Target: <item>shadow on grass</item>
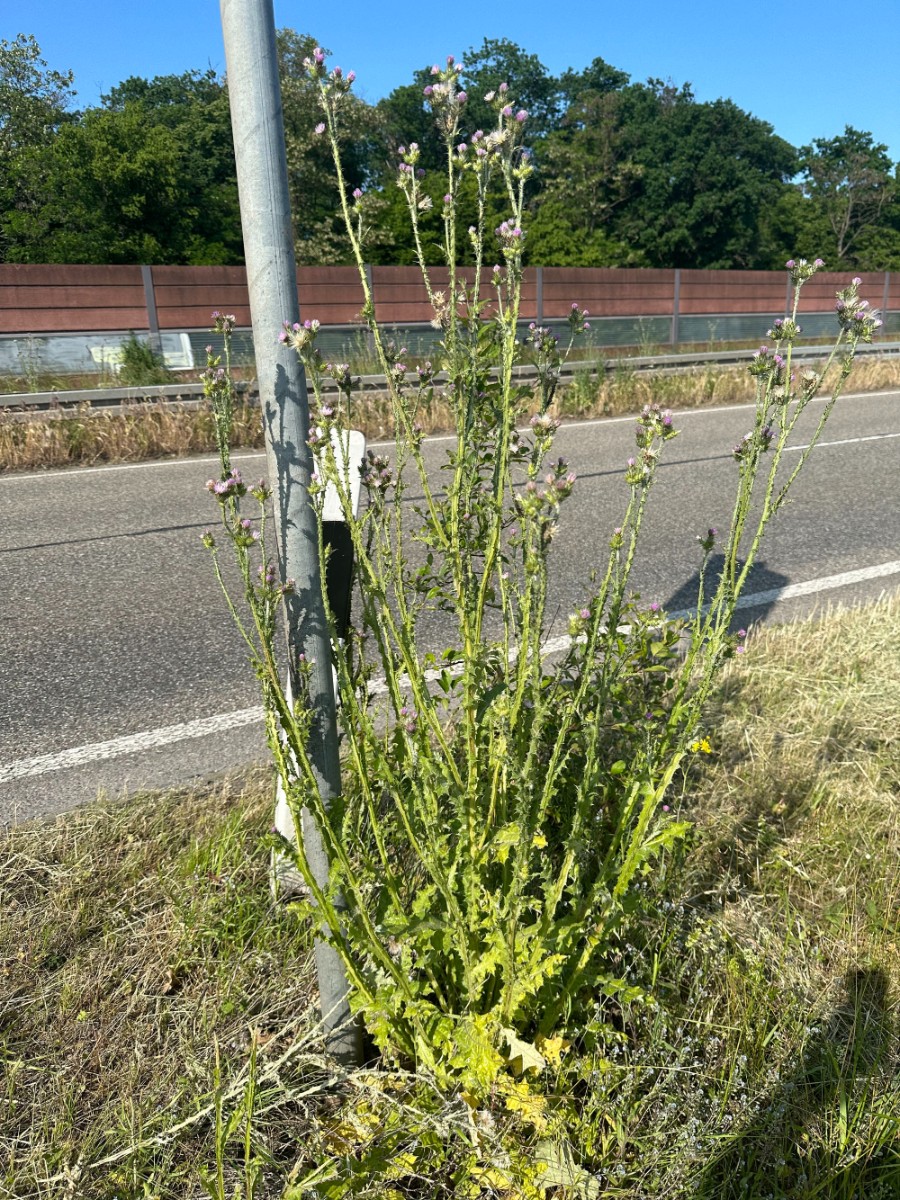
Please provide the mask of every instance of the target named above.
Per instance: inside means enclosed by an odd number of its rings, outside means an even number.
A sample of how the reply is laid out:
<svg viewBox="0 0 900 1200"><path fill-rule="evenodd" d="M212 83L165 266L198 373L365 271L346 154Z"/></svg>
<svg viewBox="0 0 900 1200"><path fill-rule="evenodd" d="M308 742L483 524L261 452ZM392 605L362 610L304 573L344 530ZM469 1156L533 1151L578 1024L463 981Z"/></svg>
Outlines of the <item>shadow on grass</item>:
<svg viewBox="0 0 900 1200"><path fill-rule="evenodd" d="M823 1026L814 1029L802 1054L757 1106L755 1117L723 1140L722 1149L705 1170L694 1193L694 1200L798 1200L820 1196L824 1200L889 1200L900 1195L900 1144L896 1141L900 1115L895 1111L877 1112L873 1094L897 1071L895 1036L887 1004L888 980L882 969L853 969L844 977L842 997Z"/></svg>

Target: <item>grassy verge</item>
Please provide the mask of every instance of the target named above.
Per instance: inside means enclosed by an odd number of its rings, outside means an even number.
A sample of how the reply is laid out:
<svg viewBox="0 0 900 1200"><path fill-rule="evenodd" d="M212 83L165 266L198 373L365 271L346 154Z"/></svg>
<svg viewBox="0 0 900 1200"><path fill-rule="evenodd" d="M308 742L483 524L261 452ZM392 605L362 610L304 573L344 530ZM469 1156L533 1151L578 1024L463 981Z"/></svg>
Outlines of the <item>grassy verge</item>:
<svg viewBox="0 0 900 1200"><path fill-rule="evenodd" d="M514 1079L477 1112L461 1097L440 1096L425 1078L364 1072L341 1078L324 1072L310 1009L312 982L307 926L298 913L270 902L266 878L270 785L264 772L198 792L135 797L8 832L0 861L0 1040L5 1082L0 1097L0 1195L87 1197L110 1200L307 1196L606 1197L711 1200L890 1200L900 1194L900 1082L897 1075L897 990L900 983L900 641L900 597L761 633L728 671L709 717L710 758L699 755L674 806L695 823L687 850L645 883L644 901L623 931L609 970L617 984L597 999L596 1020L574 1046L547 1046L545 1072Z"/></svg>
<svg viewBox="0 0 900 1200"><path fill-rule="evenodd" d="M157 401L127 405L119 413L92 409L87 404L72 412L26 416L0 411L0 471L27 470L109 462L123 462L215 452L212 416L206 407L191 408L177 402ZM555 411L565 419L623 415L634 412L650 402L678 409L749 402L754 398L753 380L743 366L697 368L671 375L637 371L626 366L602 375L586 367L560 392ZM862 358L854 367L851 383L853 391L871 391L900 385L900 358ZM388 437L393 424L385 396L363 394L354 403L353 424L373 440ZM263 435L256 402L239 404L235 413L234 446L246 449L262 447ZM437 396L431 406L417 416L426 433L446 432L453 424L447 404Z"/></svg>

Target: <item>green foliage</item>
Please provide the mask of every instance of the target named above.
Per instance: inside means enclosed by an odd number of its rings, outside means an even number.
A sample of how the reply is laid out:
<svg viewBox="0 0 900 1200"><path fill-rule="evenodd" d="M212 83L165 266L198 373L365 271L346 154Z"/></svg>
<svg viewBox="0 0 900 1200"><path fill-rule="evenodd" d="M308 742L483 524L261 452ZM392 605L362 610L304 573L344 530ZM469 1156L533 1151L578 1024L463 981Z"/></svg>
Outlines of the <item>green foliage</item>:
<svg viewBox="0 0 900 1200"><path fill-rule="evenodd" d="M872 134L847 128L841 137L817 139L799 152L728 99L699 104L690 89L653 79L639 84L601 58L553 77L536 54L503 37L469 49L456 83L467 95L456 134L465 142L493 125L490 95L505 85L523 111L535 168L524 193L531 226L525 262L546 265L779 269L790 252L822 253L830 265L879 270L900 268L900 215L895 166ZM48 68L34 39L22 34L0 45L0 243L5 261L240 263L242 246L226 82L210 70L149 79L130 77L112 88L98 107L72 113L72 75ZM367 261L405 264L418 254L393 182L398 149L416 144L433 203L440 209L446 149L423 94L433 78L427 63L374 106L348 94L335 129L342 150L345 187L366 191ZM296 257L301 264L351 263L354 257L335 196L336 177L327 142L314 131L320 122L315 90L302 65L316 46L314 37L284 27L277 39ZM440 262L441 222L439 210L422 218L426 262ZM473 261L463 215L465 187L454 215L461 232L454 242L459 264ZM486 206L500 220L506 215L503 189L493 180Z"/></svg>
<svg viewBox="0 0 900 1200"><path fill-rule="evenodd" d="M74 96L72 73L52 71L40 54L40 48L32 35L18 34L12 41L0 40L0 259L8 256L4 214L19 212L28 206L30 197L17 169L17 159L22 153L44 148L52 143L56 132L71 116L68 110Z"/></svg>
<svg viewBox="0 0 900 1200"><path fill-rule="evenodd" d="M279 29L277 43L290 193L295 235L295 254L299 264L347 263L352 259L336 196L336 178L329 148L325 140L314 131L320 120L316 90L303 68L303 60L312 53L317 44L312 36L298 34L290 29ZM378 110L350 96L342 111L339 137L346 168L345 182L350 190L364 186L384 154L382 146L382 117Z"/></svg>
<svg viewBox="0 0 900 1200"><path fill-rule="evenodd" d="M897 179L885 145L875 143L871 134L846 126L843 135L829 139L815 139L812 144L801 149L800 165L803 175L803 190L810 199L815 211L826 219L830 230L836 259L843 266L863 266L863 257L884 267L884 254L871 255L873 232L880 226L882 216L897 199ZM895 226L892 250L895 256L900 248Z"/></svg>
<svg viewBox="0 0 900 1200"><path fill-rule="evenodd" d="M532 229L534 243L528 247L534 262L557 265L594 265L599 266L640 265L643 254L631 246L615 240L615 214L638 196L645 167L635 159L633 146L628 145L628 132L623 121L624 94L620 92L581 90L567 111L560 127L549 136L541 154L543 184Z"/></svg>
<svg viewBox="0 0 900 1200"><path fill-rule="evenodd" d="M117 379L125 386L141 386L168 383L171 379L162 357L147 341L137 338L132 331L122 345Z"/></svg>
<svg viewBox="0 0 900 1200"><path fill-rule="evenodd" d="M67 119L67 111L74 97L72 72L60 72L50 69L40 54L40 48L33 36L20 33L11 41L0 39L0 162L6 165L15 151L27 146L46 143L52 136L53 131Z"/></svg>
<svg viewBox="0 0 900 1200"><path fill-rule="evenodd" d="M719 578L706 578L717 531L701 535L700 598L680 655L681 626L629 595L629 580L661 454L675 433L671 414L649 404L636 419L636 454L625 464L623 512L610 532L608 554L554 658L548 655L547 587L558 520L577 480L563 459L550 460L558 421L549 415L565 353L549 330L532 325L524 347L517 338L524 240L521 227L532 164L520 147L522 125L504 92L494 100L494 130L460 148L459 67L452 64L433 77L430 106L446 143L450 168L440 214L449 287L436 291L423 249L421 213L433 213L413 145L404 152L397 176L441 339L440 361L410 374L404 351L383 337L366 290L369 329L392 401L395 461L370 452L362 471L369 504L353 515L345 428L353 424L356 385L346 364L325 363L316 346L318 322L284 329L305 367L316 405L308 442L319 459L308 493L321 517L325 489L334 488L353 544L360 605L356 625L342 642L330 614L346 761L346 789L338 804L323 802L308 745L314 715L309 700L310 665L302 653L292 665L292 700L284 692L273 646L276 617L286 588L267 558L265 484L248 490L261 507L259 529L242 512L247 487L230 465L227 420L220 421L221 479L207 485L219 502L225 538L236 554L249 621L230 600L264 691L270 747L298 830L304 807L318 826L331 868L327 887L314 877L301 839L291 852L328 938L344 962L356 1007L386 1060L418 1066L442 1088L461 1087L478 1100L508 1076L525 1078L545 1060L540 1041L582 1032L599 996L621 1006L642 995L616 962L617 937L640 903L641 887L687 830L665 804L690 754L709 749L696 734L704 704L725 661L743 648L731 620L765 530L789 493L810 452L803 451L785 479L778 473L787 440L821 385L814 372L792 388L793 317L768 331L779 352L761 351L750 366L757 385L754 428L735 449L737 490ZM342 177L338 129L350 82L314 58L305 67L319 94L350 242L365 289L362 198L352 202ZM433 402L440 369L456 432L437 486L426 468L417 416ZM855 283L841 293L840 383L822 410L810 447L818 440L861 340L870 340L876 320L860 307ZM475 190L476 216L470 243L476 269L470 286L457 273L457 207L465 178ZM532 395L516 381L515 366L524 352L539 369L539 411L522 431ZM510 216L491 233L487 202L494 182L505 190ZM794 316L802 286L821 264L794 263ZM570 313L570 347L588 326L577 304ZM429 631L438 612L451 632L441 651ZM370 685L378 673L386 702L373 706ZM326 375L338 385L339 400L321 392ZM218 546L206 535L220 581ZM320 569L327 571L327 552L320 536Z"/></svg>
<svg viewBox="0 0 900 1200"><path fill-rule="evenodd" d="M618 154L638 181L633 200L620 206L613 227L619 238L643 250L652 265L676 267L761 267L758 246L761 213L778 198L796 169L795 153L788 144L774 134L771 126L745 113L729 100L698 104L687 85L679 89L652 79L647 85L633 85L623 94L617 114Z"/></svg>
<svg viewBox="0 0 900 1200"><path fill-rule="evenodd" d="M210 73L190 72L151 80L130 79L111 92L101 108L87 110L78 121L64 125L47 147L27 146L17 156L12 170L26 202L1 217L10 261L67 262L184 262L202 265L241 260L242 246L228 103L223 84Z"/></svg>

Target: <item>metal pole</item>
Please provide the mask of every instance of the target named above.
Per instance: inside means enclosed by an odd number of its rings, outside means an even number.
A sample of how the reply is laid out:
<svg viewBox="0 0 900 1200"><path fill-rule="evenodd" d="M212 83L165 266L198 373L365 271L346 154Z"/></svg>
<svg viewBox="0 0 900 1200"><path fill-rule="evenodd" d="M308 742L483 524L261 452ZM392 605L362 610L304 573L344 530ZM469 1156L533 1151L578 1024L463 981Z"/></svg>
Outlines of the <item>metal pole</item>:
<svg viewBox="0 0 900 1200"><path fill-rule="evenodd" d="M673 284L673 305L671 323L670 341L674 349L679 344L680 336L680 300L681 278L681 270L677 267L674 271Z"/></svg>
<svg viewBox="0 0 900 1200"><path fill-rule="evenodd" d="M884 322L882 329L883 334L887 332L887 320L890 295L891 272L885 271L881 317Z"/></svg>
<svg viewBox="0 0 900 1200"><path fill-rule="evenodd" d="M152 270L150 265L141 265L141 274L145 297L145 304L147 312L149 336L149 344L155 354L161 354L161 343Z"/></svg>
<svg viewBox="0 0 900 1200"><path fill-rule="evenodd" d="M284 321L297 321L299 310L276 47L273 0L220 0L229 94L257 372L265 427L267 464L275 505L275 524L282 577L295 580L295 591L288 601L287 636L294 695L302 694L295 673L300 653L314 663L308 687L313 719L308 747L322 798L326 805L341 793L341 776L332 673L332 655L319 570L317 520L307 493L313 458L308 446L309 416L305 377L295 352L277 341ZM361 1026L350 1018L347 978L338 954L327 943L317 939L315 950L321 1008L329 1052L346 1064L362 1062ZM306 853L317 882L326 888L330 866L313 818L304 810L302 834Z"/></svg>

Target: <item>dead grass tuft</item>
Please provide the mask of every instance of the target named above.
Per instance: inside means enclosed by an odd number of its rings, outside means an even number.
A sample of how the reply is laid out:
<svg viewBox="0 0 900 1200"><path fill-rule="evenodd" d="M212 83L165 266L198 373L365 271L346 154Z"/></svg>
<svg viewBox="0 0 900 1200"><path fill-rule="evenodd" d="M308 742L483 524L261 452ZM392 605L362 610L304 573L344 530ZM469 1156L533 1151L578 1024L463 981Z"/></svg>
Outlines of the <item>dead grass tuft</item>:
<svg viewBox="0 0 900 1200"><path fill-rule="evenodd" d="M64 1194L59 1179L109 1155L152 1179L155 1163L165 1163L163 1197L194 1195L197 1161L206 1162L212 1110L198 1121L214 1089L216 1046L226 1080L245 1073L250 1030L258 1030L267 1058L309 1033L312 980L307 926L271 900L267 882L268 855L261 841L271 819L272 789L267 771L242 780L230 779L204 789L100 802L54 820L10 829L0 847L0 1045L7 1083L0 1097L0 1194L17 1197ZM70 1194L97 1197L130 1195L121 1163L113 1161ZM177 1138L160 1137L187 1118L188 1123Z"/></svg>
<svg viewBox="0 0 900 1200"><path fill-rule="evenodd" d="M126 405L120 413L91 408L88 403L73 411L27 414L0 411L0 471L23 470L134 461L215 452L213 424L209 409L163 400ZM700 368L671 375L637 371L625 366L603 375L586 368L561 390L554 409L563 419L626 415L649 403L682 408L750 402L754 397L753 381L743 366ZM372 441L393 437L393 423L387 397L379 393L362 393L353 399L353 424ZM900 357L859 359L851 377L852 390L867 391L900 386ZM240 402L235 410L234 448L255 449L263 446L263 431L256 399ZM425 433L444 433L453 427L452 411L446 399L437 393L431 404L415 414Z"/></svg>

